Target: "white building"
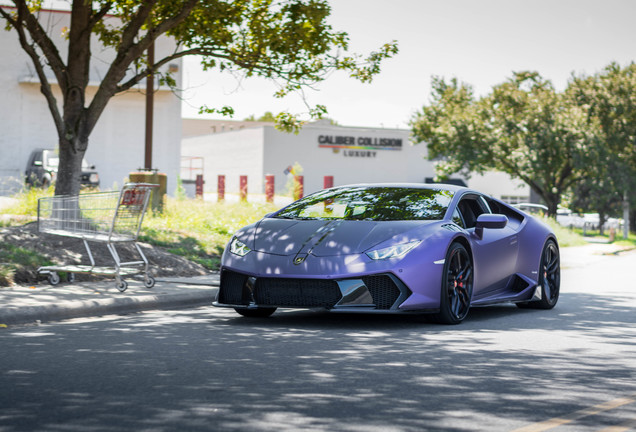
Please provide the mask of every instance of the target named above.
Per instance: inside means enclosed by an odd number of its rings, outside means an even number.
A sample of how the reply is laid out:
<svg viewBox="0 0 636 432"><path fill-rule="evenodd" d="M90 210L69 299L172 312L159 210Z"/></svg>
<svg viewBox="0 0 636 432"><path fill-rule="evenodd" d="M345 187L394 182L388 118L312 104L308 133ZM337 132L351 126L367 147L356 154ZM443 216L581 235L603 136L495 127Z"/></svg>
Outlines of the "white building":
<svg viewBox="0 0 636 432"><path fill-rule="evenodd" d="M237 193L239 189L239 176L248 175L248 193L264 193L264 177L269 174L275 175L275 193L284 193L290 174L285 174L289 167L299 163L303 170L305 195L322 189L324 176L334 176L334 186L354 183L403 182L423 183L432 181L435 176L434 164L426 158L427 148L425 144L411 144L409 130L401 129L369 128L335 126L328 121L321 121L305 125L298 134L286 133L276 130L272 124L213 120L184 119L183 126L182 157L202 157L206 192L216 192L218 175L225 175L227 193ZM470 186L504 200L515 202L528 201L529 191L525 185L513 181L504 174L494 173L483 176L475 176L465 182Z"/></svg>
<svg viewBox="0 0 636 432"><path fill-rule="evenodd" d="M56 148L58 144L57 133L44 96L40 92L40 84L31 61L21 48L16 31L0 31L0 56L3 60L3 67L0 76L0 90L3 96L0 100L0 116L3 132L0 136L0 192L7 191L7 185L21 183L30 153L35 148ZM91 135L85 158L90 164L94 164L100 176L102 189L121 186L130 172L144 166L145 138L145 95L140 88L112 97ZM168 193L174 192L180 164L179 160L181 135L181 102L168 88L160 88L155 92L153 144L153 166L168 175ZM63 28L69 26L70 16L68 11L40 11L40 21L54 41L59 41L58 49L62 58L67 58L67 42L63 37ZM90 81L87 97L88 102L97 89L99 78L104 76L114 55L113 50L106 50L95 40L91 48L93 56L91 64ZM156 43L156 58L174 51L174 42L167 38L160 38ZM172 69L179 88L181 81L181 63L176 61L164 67ZM63 101L52 72L48 75L60 106Z"/></svg>

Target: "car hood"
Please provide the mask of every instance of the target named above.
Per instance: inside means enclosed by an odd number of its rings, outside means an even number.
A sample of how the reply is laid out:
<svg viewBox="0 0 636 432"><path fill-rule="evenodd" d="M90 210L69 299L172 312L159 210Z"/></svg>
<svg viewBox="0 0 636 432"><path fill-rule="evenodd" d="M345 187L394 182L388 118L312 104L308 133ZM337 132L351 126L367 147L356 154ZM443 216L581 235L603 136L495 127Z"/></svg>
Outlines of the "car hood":
<svg viewBox="0 0 636 432"><path fill-rule="evenodd" d="M260 252L279 255L295 255L301 253L311 254L317 256L333 256L355 254L360 254L385 241L393 239L396 244L410 241L418 237L414 232L419 227L429 224L434 221L354 221L332 220L296 220L272 218L265 218L254 227L253 249Z"/></svg>

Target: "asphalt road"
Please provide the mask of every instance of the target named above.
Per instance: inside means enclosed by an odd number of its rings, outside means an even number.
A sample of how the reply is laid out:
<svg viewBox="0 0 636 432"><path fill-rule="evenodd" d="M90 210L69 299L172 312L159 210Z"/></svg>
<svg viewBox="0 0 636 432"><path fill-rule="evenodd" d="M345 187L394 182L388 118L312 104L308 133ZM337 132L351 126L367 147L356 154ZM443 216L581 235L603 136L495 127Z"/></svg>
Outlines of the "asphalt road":
<svg viewBox="0 0 636 432"><path fill-rule="evenodd" d="M473 309L461 326L439 326L408 316L341 315L303 311L279 312L265 320L241 318L230 310L204 308L77 320L51 324L0 329L0 432L24 430L63 431L200 431L513 431L591 431L616 432L636 429L636 279L632 276L636 261L636 252L563 270L562 299L553 311L530 311L508 306Z"/></svg>

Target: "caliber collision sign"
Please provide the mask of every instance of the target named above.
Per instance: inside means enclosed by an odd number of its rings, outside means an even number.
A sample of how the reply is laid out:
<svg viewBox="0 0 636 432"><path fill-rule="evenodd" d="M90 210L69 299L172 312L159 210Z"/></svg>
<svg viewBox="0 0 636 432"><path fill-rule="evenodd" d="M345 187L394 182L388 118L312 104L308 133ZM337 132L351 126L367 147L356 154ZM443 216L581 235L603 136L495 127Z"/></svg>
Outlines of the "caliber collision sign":
<svg viewBox="0 0 636 432"><path fill-rule="evenodd" d="M336 154L342 150L345 157L376 157L378 150L382 151L387 150L391 151L398 150L402 150L402 139L398 138L379 138L375 137L326 135L318 135L318 143L320 148L332 148Z"/></svg>

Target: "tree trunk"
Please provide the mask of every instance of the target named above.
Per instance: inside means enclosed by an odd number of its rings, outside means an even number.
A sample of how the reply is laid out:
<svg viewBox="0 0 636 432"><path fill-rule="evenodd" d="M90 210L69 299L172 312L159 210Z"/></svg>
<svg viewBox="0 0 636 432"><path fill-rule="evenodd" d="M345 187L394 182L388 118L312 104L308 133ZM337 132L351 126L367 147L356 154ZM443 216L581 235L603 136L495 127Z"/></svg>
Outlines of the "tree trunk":
<svg viewBox="0 0 636 432"><path fill-rule="evenodd" d="M630 206L629 195L626 189L623 198L623 238L627 240L629 236L630 224L630 219L634 224L635 222L633 214L630 218Z"/></svg>
<svg viewBox="0 0 636 432"><path fill-rule="evenodd" d="M599 212L599 233L602 237L604 234L604 225L606 221L606 215L603 213Z"/></svg>
<svg viewBox="0 0 636 432"><path fill-rule="evenodd" d="M544 201L548 208L547 212L547 216L551 218L555 219L556 217L558 206L561 201L561 197L560 193L547 193L543 194Z"/></svg>
<svg viewBox="0 0 636 432"><path fill-rule="evenodd" d="M558 206L561 201L561 193L552 193L540 187L535 183L527 181L526 180L526 184L528 184L533 192L537 194L543 201L543 203L548 207L547 214L548 217L555 219L556 217Z"/></svg>
<svg viewBox="0 0 636 432"><path fill-rule="evenodd" d="M60 163L58 169L58 175L55 190L55 195L78 195L80 190L81 182L82 161L84 157L87 142L79 145L75 145L69 141L62 138L59 141Z"/></svg>
<svg viewBox="0 0 636 432"><path fill-rule="evenodd" d="M556 218L558 206L560 202L560 199L554 199L549 202L547 202L548 209L547 214L547 216L554 219Z"/></svg>

